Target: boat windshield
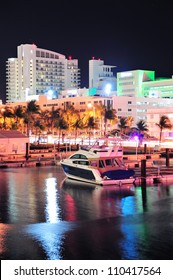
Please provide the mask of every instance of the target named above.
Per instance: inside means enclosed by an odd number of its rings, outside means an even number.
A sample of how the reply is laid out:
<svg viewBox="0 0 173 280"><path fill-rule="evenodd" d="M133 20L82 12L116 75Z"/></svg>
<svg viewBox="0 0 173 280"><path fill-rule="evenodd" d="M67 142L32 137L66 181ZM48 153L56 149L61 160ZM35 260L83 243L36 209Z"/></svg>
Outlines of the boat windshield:
<svg viewBox="0 0 173 280"><path fill-rule="evenodd" d="M70 159L87 159L87 157L85 155L81 154L75 154L71 156Z"/></svg>
<svg viewBox="0 0 173 280"><path fill-rule="evenodd" d="M84 160L74 160L73 163L76 164L85 165L89 165L89 162Z"/></svg>
<svg viewBox="0 0 173 280"><path fill-rule="evenodd" d="M103 160L99 160L99 168L104 168L104 161Z"/></svg>
<svg viewBox="0 0 173 280"><path fill-rule="evenodd" d="M121 167L123 165L123 161L122 163L121 159L117 158L116 159L112 158L110 158L103 160L99 160L99 167L101 168L108 167L112 166L110 167Z"/></svg>
<svg viewBox="0 0 173 280"><path fill-rule="evenodd" d="M115 165L121 166L124 165L124 164L122 160L123 159L117 158L115 160L114 158Z"/></svg>
<svg viewBox="0 0 173 280"><path fill-rule="evenodd" d="M106 166L113 166L111 167L116 166L120 166L121 165L119 160L111 158L110 159L106 159L105 162Z"/></svg>
<svg viewBox="0 0 173 280"><path fill-rule="evenodd" d="M105 160L106 166L113 166L114 164L114 159L107 159Z"/></svg>
<svg viewBox="0 0 173 280"><path fill-rule="evenodd" d="M96 160L92 160L91 162L90 160L90 165L94 167L97 167L97 161Z"/></svg>

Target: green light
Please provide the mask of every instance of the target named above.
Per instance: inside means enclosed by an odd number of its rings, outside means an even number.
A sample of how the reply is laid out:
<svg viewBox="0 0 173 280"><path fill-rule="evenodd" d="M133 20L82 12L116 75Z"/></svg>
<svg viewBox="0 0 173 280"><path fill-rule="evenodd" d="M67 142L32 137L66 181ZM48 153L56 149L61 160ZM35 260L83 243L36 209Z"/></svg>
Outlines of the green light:
<svg viewBox="0 0 173 280"><path fill-rule="evenodd" d="M88 95L91 96L95 95L97 92L96 88L89 88Z"/></svg>

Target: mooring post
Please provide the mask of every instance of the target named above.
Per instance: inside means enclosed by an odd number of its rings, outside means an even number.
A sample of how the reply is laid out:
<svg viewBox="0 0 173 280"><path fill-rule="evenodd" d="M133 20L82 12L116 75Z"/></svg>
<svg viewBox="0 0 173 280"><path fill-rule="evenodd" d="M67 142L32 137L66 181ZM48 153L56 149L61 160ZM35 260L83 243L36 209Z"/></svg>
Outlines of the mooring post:
<svg viewBox="0 0 173 280"><path fill-rule="evenodd" d="M142 198L142 202L144 211L148 210L147 209L147 198L146 183L146 179L142 179L141 184Z"/></svg>
<svg viewBox="0 0 173 280"><path fill-rule="evenodd" d="M147 152L147 144L144 144L144 154L148 153Z"/></svg>
<svg viewBox="0 0 173 280"><path fill-rule="evenodd" d="M29 143L26 143L26 150L25 157L27 161L29 157Z"/></svg>
<svg viewBox="0 0 173 280"><path fill-rule="evenodd" d="M166 148L166 167L169 167L169 148Z"/></svg>
<svg viewBox="0 0 173 280"><path fill-rule="evenodd" d="M144 212L147 208L147 202L146 187L146 159L142 160L141 161L141 182L142 198Z"/></svg>
<svg viewBox="0 0 173 280"><path fill-rule="evenodd" d="M141 176L142 180L146 180L146 159L142 159L144 160L141 160Z"/></svg>

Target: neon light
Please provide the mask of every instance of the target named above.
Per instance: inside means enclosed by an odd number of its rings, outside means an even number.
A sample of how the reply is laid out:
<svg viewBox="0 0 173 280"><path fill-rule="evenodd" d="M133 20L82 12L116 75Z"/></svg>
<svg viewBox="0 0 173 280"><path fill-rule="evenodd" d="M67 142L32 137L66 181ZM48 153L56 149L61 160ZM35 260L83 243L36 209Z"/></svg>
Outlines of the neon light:
<svg viewBox="0 0 173 280"><path fill-rule="evenodd" d="M128 77L132 76L132 73L130 72L122 72L121 75L121 77Z"/></svg>

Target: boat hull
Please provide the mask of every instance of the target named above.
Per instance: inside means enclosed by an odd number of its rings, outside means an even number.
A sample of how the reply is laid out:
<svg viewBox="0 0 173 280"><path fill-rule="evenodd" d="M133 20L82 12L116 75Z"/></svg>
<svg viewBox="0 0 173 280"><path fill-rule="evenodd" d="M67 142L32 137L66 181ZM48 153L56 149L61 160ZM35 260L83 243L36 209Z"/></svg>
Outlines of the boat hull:
<svg viewBox="0 0 173 280"><path fill-rule="evenodd" d="M100 175L100 174L97 169L88 169L76 166L68 165L62 162L61 165L67 178L75 180L84 182L98 185L103 186L114 185L133 184L135 183L135 178L133 177L115 179L110 179L106 176L105 175L103 179Z"/></svg>

